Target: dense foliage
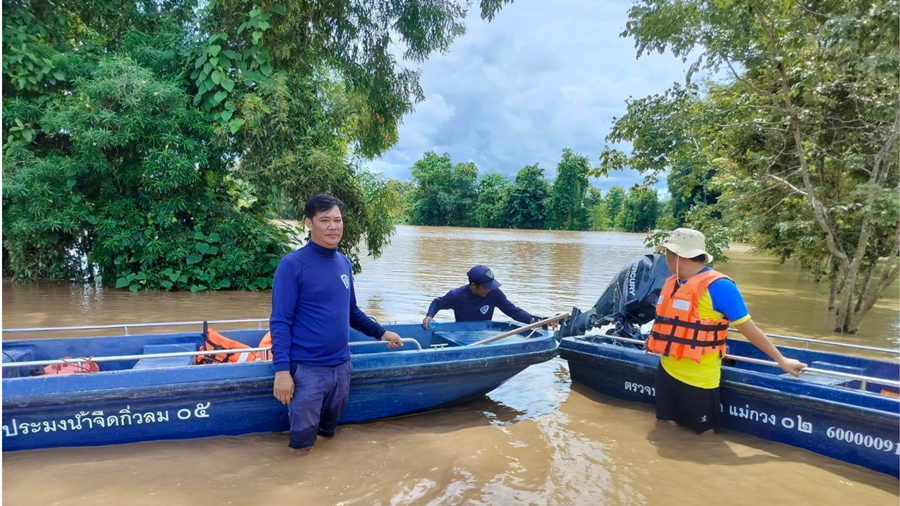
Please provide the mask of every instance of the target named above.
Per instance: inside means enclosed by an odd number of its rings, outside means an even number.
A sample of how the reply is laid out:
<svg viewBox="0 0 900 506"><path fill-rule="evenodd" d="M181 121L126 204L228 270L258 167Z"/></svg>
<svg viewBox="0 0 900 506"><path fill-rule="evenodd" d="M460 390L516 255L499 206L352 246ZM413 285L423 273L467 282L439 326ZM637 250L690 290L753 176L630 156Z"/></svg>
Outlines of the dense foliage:
<svg viewBox="0 0 900 506"><path fill-rule="evenodd" d="M411 224L438 226L474 226L492 228L585 230L620 230L630 232L645 232L653 229L661 212L656 191L642 184L626 191L619 187L612 187L605 198L588 181L592 172L587 157L565 148L557 168L557 178L551 183L546 179L542 168L534 164L523 168L511 180L497 173L478 174L478 168L471 162L454 165L449 154L427 153L412 166L413 181L406 183L391 181L395 186L403 188L405 216Z"/></svg>
<svg viewBox="0 0 900 506"><path fill-rule="evenodd" d="M291 230L273 225L272 218L301 218L303 201L319 192L333 192L349 205L343 249L357 264L361 239L371 255L379 255L390 236L400 203L398 188L358 170L356 160L381 154L396 142L398 121L422 96L417 73L402 67L390 51L391 43L401 43L409 60L422 61L435 51L444 51L462 32L467 3L461 1L421 2L413 0L308 2L293 0L280 2L235 0L150 2L142 0L61 0L53 2L3 0L3 269L16 280L55 279L95 280L112 287L206 290L225 288L256 289L269 287L276 262L289 249ZM482 17L492 19L505 1L486 0L481 3Z"/></svg>
<svg viewBox="0 0 900 506"><path fill-rule="evenodd" d="M568 230L582 229L586 227L587 213L584 203L588 188L588 175L590 171L590 163L586 156L576 154L569 149L565 149L557 168L557 176L551 187L551 197L548 205L554 228Z"/></svg>
<svg viewBox="0 0 900 506"><path fill-rule="evenodd" d="M415 184L412 197L411 221L415 224L439 226L444 225L467 226L473 222L470 211L476 200L475 186L477 175L477 168L471 163L461 163L454 166L448 154L440 155L430 152L412 166L412 174Z"/></svg>
<svg viewBox="0 0 900 506"><path fill-rule="evenodd" d="M641 0L630 10L625 35L634 37L639 56L652 51L671 51L682 58L696 58L691 74L705 69L711 78L702 86L674 87L665 94L630 102L628 113L617 121L609 141L630 141L636 149L628 156L611 149L604 153L603 168L634 167L652 176L668 169L671 192L691 207L685 217L710 235L736 234L783 258L796 258L819 279L829 279L835 331L854 332L882 293L900 277L900 213L898 151L900 129L900 61L896 47L900 38L900 4L893 1L849 0L818 0L810 2L748 2L741 0ZM696 193L697 183L710 191Z"/></svg>

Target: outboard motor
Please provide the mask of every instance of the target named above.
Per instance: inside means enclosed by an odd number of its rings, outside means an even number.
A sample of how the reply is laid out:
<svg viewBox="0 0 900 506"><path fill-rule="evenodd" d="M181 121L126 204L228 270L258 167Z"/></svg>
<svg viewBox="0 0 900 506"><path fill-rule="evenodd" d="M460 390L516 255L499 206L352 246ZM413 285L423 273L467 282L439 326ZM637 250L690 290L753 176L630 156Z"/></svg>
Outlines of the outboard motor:
<svg viewBox="0 0 900 506"><path fill-rule="evenodd" d="M666 263L665 256L660 254L646 254L632 260L617 273L593 307L585 313L574 307L571 315L561 323L557 338L582 335L593 328L611 324L615 327L609 334L636 339L643 339L639 326L649 322L656 317L655 308L664 283L672 274Z"/></svg>

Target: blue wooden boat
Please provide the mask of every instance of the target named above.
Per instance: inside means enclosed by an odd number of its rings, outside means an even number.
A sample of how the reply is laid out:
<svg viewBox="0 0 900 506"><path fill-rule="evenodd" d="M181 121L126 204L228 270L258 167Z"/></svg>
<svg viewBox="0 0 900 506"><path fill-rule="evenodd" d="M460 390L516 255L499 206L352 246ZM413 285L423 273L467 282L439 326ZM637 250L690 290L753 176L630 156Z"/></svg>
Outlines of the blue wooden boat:
<svg viewBox="0 0 900 506"><path fill-rule="evenodd" d="M287 409L272 396L273 365L267 362L193 366L193 357L184 354L196 351L203 342L201 331L167 334L7 341L3 343L2 451L74 446L106 445L165 439L181 439L288 430ZM355 331L351 332L352 373L351 392L341 423L352 423L424 411L472 399L487 393L527 367L555 357L558 343L550 333L540 329L474 347L472 343L518 327L504 322L443 323L437 330L425 330L418 324L385 326L404 337L405 347L394 350ZM100 373L32 376L43 368L18 365L70 357L95 357ZM266 329L225 331L223 335L253 347L259 343Z"/></svg>
<svg viewBox="0 0 900 506"><path fill-rule="evenodd" d="M900 367L899 363L791 347L778 346L784 355L807 363L811 368L798 378L785 374L756 347L745 341L729 339L727 352L736 359L725 359L722 369L721 404L723 427L800 448L898 477L900 473L900 400L897 396ZM654 380L659 358L640 349L640 341L600 335L583 335L561 339L560 356L568 361L572 379L602 393L622 400L653 403L655 394Z"/></svg>

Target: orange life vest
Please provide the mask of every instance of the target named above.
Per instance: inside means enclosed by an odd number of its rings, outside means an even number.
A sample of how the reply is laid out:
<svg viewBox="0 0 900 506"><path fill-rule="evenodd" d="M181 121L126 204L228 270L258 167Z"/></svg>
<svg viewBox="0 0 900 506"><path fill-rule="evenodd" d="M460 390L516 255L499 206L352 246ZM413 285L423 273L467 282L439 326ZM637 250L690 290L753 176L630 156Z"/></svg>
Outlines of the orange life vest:
<svg viewBox="0 0 900 506"><path fill-rule="evenodd" d="M249 362L264 361L268 359L266 352L251 352L247 353L239 353L215 355L201 355L196 357L195 363L202 364L242 363ZM205 332L205 342L198 350L203 351L247 349L251 347L240 342L228 338L210 328ZM267 332L257 347L264 347L271 346L271 333Z"/></svg>
<svg viewBox="0 0 900 506"><path fill-rule="evenodd" d="M687 358L700 362L702 355L710 353L719 353L721 358L725 356L726 348L727 330L730 322L726 319L716 321L699 317L698 302L713 281L728 277L711 269L690 277L685 284L678 287L676 275L668 278L661 292L657 307L657 315L646 345L649 351L678 359Z"/></svg>

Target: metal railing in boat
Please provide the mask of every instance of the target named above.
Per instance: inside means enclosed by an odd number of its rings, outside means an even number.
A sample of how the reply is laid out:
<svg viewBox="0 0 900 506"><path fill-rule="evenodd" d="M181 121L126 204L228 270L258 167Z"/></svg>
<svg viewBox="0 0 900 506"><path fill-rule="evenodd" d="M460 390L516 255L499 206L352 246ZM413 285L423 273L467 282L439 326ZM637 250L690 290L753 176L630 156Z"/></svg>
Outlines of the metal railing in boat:
<svg viewBox="0 0 900 506"><path fill-rule="evenodd" d="M811 373L861 381L860 390L865 390L868 383L891 386L900 388L900 381L840 372L808 367L801 369L801 373ZM773 361L764 360L727 354L723 358L743 362L776 367L780 369L777 363ZM639 345L643 347L646 341L616 336L602 335L592 335L591 338L609 339Z"/></svg>
<svg viewBox="0 0 900 506"><path fill-rule="evenodd" d="M868 351L900 355L900 349L891 349L846 343L842 343L830 341L824 341L816 339L782 335L778 334L766 334L768 337L773 338L786 340L804 342L804 349L808 349L810 344L818 345L822 345ZM740 332L736 329L730 328L730 332Z"/></svg>
<svg viewBox="0 0 900 506"><path fill-rule="evenodd" d="M272 347L259 347L255 348L195 351L142 354L80 358L72 358L48 360L3 363L1 368L22 367L32 367L52 365L79 364L91 362L96 363L161 358L197 356L250 353L257 352L269 352ZM387 345L388 341L359 341L348 343L352 347L375 345ZM402 342L414 345L417 351L423 350L419 342L411 338L401 338Z"/></svg>
<svg viewBox="0 0 900 506"><path fill-rule="evenodd" d="M131 335L128 328L142 328L165 327L188 326L201 326L205 323L216 324L255 323L258 331L263 329L263 322L268 323L268 319L230 319L225 320L190 321L174 322L139 323L131 324L113 324L78 326L47 327L0 329L2 333L54 332L61 331L102 330L108 330L120 328L124 329L125 335Z"/></svg>
<svg viewBox="0 0 900 506"><path fill-rule="evenodd" d="M47 327L0 329L0 333L56 332L61 331L102 330L108 330L120 328L124 330L125 335L131 335L128 328L143 328L189 326L202 326L205 321L183 321L177 322L139 323L133 324L115 324L80 326ZM809 348L810 344L836 347L897 355L900 355L900 349L891 349L844 343L776 334L766 334L768 337L805 343L804 348ZM230 319L226 320L207 320L206 323L213 324L255 323L258 330L265 328L262 323L268 323L268 319ZM731 332L739 332L735 329L731 328Z"/></svg>

